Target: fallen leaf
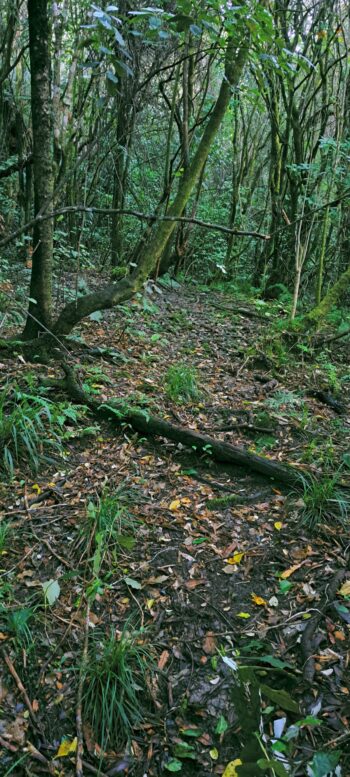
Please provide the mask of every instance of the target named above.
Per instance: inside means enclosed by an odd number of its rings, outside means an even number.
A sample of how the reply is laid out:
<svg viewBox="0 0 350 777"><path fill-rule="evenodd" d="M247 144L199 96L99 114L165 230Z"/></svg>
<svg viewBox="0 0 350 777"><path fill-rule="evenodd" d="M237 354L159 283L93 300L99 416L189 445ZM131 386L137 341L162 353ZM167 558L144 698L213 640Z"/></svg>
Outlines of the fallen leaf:
<svg viewBox="0 0 350 777"><path fill-rule="evenodd" d="M60 594L60 586L57 580L51 579L50 580L42 582L42 586L44 593L45 600L49 606L52 606L58 598Z"/></svg>
<svg viewBox="0 0 350 777"><path fill-rule="evenodd" d="M342 586L339 590L338 593L343 596L347 596L350 595L350 580L347 580Z"/></svg>
<svg viewBox="0 0 350 777"><path fill-rule="evenodd" d="M217 760L219 756L219 752L218 752L217 748L213 747L209 752L210 756L212 759L213 760Z"/></svg>
<svg viewBox="0 0 350 777"><path fill-rule="evenodd" d="M278 531L280 531L281 530L283 526L282 522L278 521L277 520L274 524L275 529Z"/></svg>
<svg viewBox="0 0 350 777"><path fill-rule="evenodd" d="M239 564L241 561L244 555L245 555L244 552L240 552L236 553L231 557L226 560L227 564Z"/></svg>
<svg viewBox="0 0 350 777"><path fill-rule="evenodd" d="M163 670L168 660L170 655L169 651L165 650L164 649L158 661L158 669Z"/></svg>
<svg viewBox="0 0 350 777"><path fill-rule="evenodd" d="M237 766L242 765L242 763L241 759L235 759L235 760L228 763L222 776L223 777L238 777L236 769Z"/></svg>
<svg viewBox="0 0 350 777"><path fill-rule="evenodd" d="M257 594L252 593L251 596L252 600L256 605L261 606L266 606L266 601L262 597L255 595Z"/></svg>
<svg viewBox="0 0 350 777"><path fill-rule="evenodd" d="M197 579L189 580L185 582L185 586L187 590L191 590L195 588L199 585L202 585L206 583L206 581L204 578L201 578Z"/></svg>
<svg viewBox="0 0 350 777"><path fill-rule="evenodd" d="M176 499L172 501L169 506L169 510L174 511L178 510L181 505L181 501L180 499Z"/></svg>
<svg viewBox="0 0 350 777"><path fill-rule="evenodd" d="M301 563L294 565L283 572L281 573L280 578L284 580L290 577L294 572L298 570L302 565Z"/></svg>
<svg viewBox="0 0 350 777"><path fill-rule="evenodd" d="M216 640L213 634L213 632L209 631L208 631L204 640L203 645L203 651L208 655L215 655L216 651Z"/></svg>
<svg viewBox="0 0 350 777"><path fill-rule="evenodd" d="M54 758L61 758L66 756L72 753L75 753L77 749L77 739L76 737L72 740L63 740L59 747L59 748Z"/></svg>
<svg viewBox="0 0 350 777"><path fill-rule="evenodd" d="M243 619L247 619L250 618L250 614L246 612L241 612L237 614L237 617L239 617Z"/></svg>
<svg viewBox="0 0 350 777"><path fill-rule="evenodd" d="M125 577L124 580L125 583L130 587L134 589L138 590L142 588L142 584L138 581L134 579L127 577Z"/></svg>

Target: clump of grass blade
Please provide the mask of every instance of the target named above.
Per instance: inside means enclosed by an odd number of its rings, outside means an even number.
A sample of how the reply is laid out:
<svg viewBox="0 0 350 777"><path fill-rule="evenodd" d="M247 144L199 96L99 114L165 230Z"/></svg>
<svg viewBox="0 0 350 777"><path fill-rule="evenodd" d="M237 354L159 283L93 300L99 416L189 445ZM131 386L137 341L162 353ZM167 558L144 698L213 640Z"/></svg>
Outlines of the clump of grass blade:
<svg viewBox="0 0 350 777"><path fill-rule="evenodd" d="M336 475L329 478L303 480L303 492L302 497L303 505L301 513L301 524L313 532L321 525L331 521L335 521L343 526L347 524L349 513L349 503L339 484L339 477Z"/></svg>
<svg viewBox="0 0 350 777"><path fill-rule="evenodd" d="M119 636L113 634L98 641L94 639L84 671L83 717L91 726L96 740L104 752L111 749L121 750L131 738L132 732L142 724L149 696L147 682L147 673L152 669L153 663L150 651L144 644L144 635L139 631L134 631L128 623Z"/></svg>
<svg viewBox="0 0 350 777"><path fill-rule="evenodd" d="M167 371L166 376L166 392L169 398L177 403L182 401L189 402L197 399L199 395L199 392L197 384L197 378L195 369L183 363L172 365Z"/></svg>
<svg viewBox="0 0 350 777"><path fill-rule="evenodd" d="M11 537L12 533L12 528L10 523L3 519L0 523L0 554L2 554L6 549Z"/></svg>
<svg viewBox="0 0 350 777"><path fill-rule="evenodd" d="M0 393L0 447L3 452L0 466L11 478L14 473L15 466L19 464L28 464L31 470L36 471L44 460L50 460L48 456L49 449L59 453L62 448L61 443L62 431L65 421L75 422L77 417L70 410L69 406L65 407L61 404L57 404L47 399L23 392L17 384L7 384Z"/></svg>

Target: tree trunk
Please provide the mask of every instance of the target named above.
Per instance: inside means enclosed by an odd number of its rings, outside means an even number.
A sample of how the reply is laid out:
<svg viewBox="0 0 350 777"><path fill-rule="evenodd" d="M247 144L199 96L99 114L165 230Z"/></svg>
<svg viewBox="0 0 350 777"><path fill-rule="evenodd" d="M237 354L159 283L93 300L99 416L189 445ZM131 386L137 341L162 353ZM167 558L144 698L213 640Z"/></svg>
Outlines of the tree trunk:
<svg viewBox="0 0 350 777"><path fill-rule="evenodd" d="M320 324L331 310L334 305L336 305L343 295L348 291L350 284L350 265L345 272L344 271L338 280L327 293L320 303L310 311L306 317L306 319L316 324Z"/></svg>
<svg viewBox="0 0 350 777"><path fill-rule="evenodd" d="M129 298L140 289L156 267L157 267L165 247L176 226L176 221L163 221L154 227L149 240L141 250L137 266L131 276L118 283L112 283L100 291L85 296L68 305L64 308L55 325L54 330L55 334L69 334L75 325L84 317L99 309L110 308L122 301ZM230 100L232 87L237 85L247 58L248 50L247 44L237 49L231 39L227 46L225 64L225 73L220 89L218 97L194 157L187 170L180 181L178 191L172 203L167 211L167 216L176 218L180 217L190 197L207 159L210 149L219 129Z"/></svg>
<svg viewBox="0 0 350 777"><path fill-rule="evenodd" d="M51 29L48 11L48 0L28 0L28 13L31 78L31 101L33 140L34 209L36 215L51 203L53 195L53 134L51 88L50 45ZM39 332L51 325L52 307L52 267L53 245L53 224L51 219L35 223L33 235L33 259L30 289L29 311L23 335L25 339L31 339L37 336Z"/></svg>

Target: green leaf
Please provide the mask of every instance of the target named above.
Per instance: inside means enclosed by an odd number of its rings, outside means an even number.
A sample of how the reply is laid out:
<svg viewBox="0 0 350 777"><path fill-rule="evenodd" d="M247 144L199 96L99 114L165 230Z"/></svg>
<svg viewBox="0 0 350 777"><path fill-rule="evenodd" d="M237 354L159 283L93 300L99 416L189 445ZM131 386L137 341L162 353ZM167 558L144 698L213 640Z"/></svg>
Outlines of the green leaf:
<svg viewBox="0 0 350 777"><path fill-rule="evenodd" d="M271 701L272 701L283 709L289 711L299 713L299 708L297 702L293 700L289 693L284 690L275 689L265 684L261 684L260 687L261 692Z"/></svg>
<svg viewBox="0 0 350 777"><path fill-rule="evenodd" d="M42 582L42 586L44 593L45 600L51 607L59 597L60 593L60 586L57 580L52 579Z"/></svg>
<svg viewBox="0 0 350 777"><path fill-rule="evenodd" d="M315 726L322 725L323 721L320 719L311 715L308 716L306 716L303 720L297 721L296 725L300 727L305 726Z"/></svg>
<svg viewBox="0 0 350 777"><path fill-rule="evenodd" d="M281 762L274 759L260 759L256 762L260 769L264 770L271 769L275 772L278 777L289 777L289 774L284 767Z"/></svg>
<svg viewBox="0 0 350 777"><path fill-rule="evenodd" d="M174 750L174 755L179 758L183 758L196 759L196 753L194 747L186 742L180 742L175 745Z"/></svg>
<svg viewBox="0 0 350 777"><path fill-rule="evenodd" d="M172 758L166 765L165 763L165 767L168 771L173 772L179 772L182 768L182 764L178 759Z"/></svg>
<svg viewBox="0 0 350 777"><path fill-rule="evenodd" d="M293 583L288 580L280 580L279 583L279 587L281 592L284 594L288 593L293 584Z"/></svg>
<svg viewBox="0 0 350 777"><path fill-rule="evenodd" d="M117 535L116 539L120 547L130 550L134 547L136 540L133 536L127 535Z"/></svg>
<svg viewBox="0 0 350 777"><path fill-rule="evenodd" d="M219 734L225 733L225 732L228 728L229 724L228 723L223 715L220 715L220 716L216 725L215 729L215 733L221 735Z"/></svg>
<svg viewBox="0 0 350 777"><path fill-rule="evenodd" d="M130 587L138 590L142 589L142 584L138 581L134 579L127 577L125 577L124 580L125 583Z"/></svg>
<svg viewBox="0 0 350 777"><path fill-rule="evenodd" d="M330 772L338 765L341 755L341 751L338 750L331 753L321 752L316 752L311 763L309 766L309 771L310 777L325 777Z"/></svg>
<svg viewBox="0 0 350 777"><path fill-rule="evenodd" d="M288 668L292 669L293 668L291 664L283 661L270 655L264 655L260 657L259 656L259 661L261 661L267 663L276 668L285 669L283 668Z"/></svg>
<svg viewBox="0 0 350 777"><path fill-rule="evenodd" d="M343 461L345 465L349 468L350 468L350 453L344 453L343 456Z"/></svg>

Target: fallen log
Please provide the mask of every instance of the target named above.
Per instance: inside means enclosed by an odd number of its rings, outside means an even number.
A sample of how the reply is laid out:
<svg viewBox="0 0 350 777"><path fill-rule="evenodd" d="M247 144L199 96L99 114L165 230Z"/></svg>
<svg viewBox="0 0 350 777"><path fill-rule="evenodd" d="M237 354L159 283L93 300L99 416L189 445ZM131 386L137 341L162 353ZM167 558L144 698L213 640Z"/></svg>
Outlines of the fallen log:
<svg viewBox="0 0 350 777"><path fill-rule="evenodd" d="M219 462L241 466L249 470L254 471L270 479L292 486L301 485L302 475L290 465L283 465L271 459L257 455L239 447L204 434L187 429L164 420L145 411L136 410L117 402L113 405L113 399L107 404L101 404L87 396L77 382L72 369L65 364L61 365L66 375L65 388L71 399L87 406L99 417L111 421L115 421L118 425L127 424L140 434L147 436L159 436L191 448L196 454L204 454Z"/></svg>

